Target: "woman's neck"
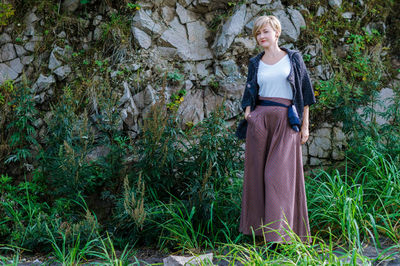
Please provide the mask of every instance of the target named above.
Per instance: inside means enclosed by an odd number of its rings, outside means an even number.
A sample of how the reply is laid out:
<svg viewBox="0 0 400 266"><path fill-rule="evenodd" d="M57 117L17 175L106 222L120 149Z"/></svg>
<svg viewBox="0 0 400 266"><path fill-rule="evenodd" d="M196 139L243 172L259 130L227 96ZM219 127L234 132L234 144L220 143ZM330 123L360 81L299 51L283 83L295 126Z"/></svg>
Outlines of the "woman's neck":
<svg viewBox="0 0 400 266"><path fill-rule="evenodd" d="M267 58L274 58L281 54L282 51L277 44L276 45L268 47L266 47L264 48L265 54L263 55Z"/></svg>

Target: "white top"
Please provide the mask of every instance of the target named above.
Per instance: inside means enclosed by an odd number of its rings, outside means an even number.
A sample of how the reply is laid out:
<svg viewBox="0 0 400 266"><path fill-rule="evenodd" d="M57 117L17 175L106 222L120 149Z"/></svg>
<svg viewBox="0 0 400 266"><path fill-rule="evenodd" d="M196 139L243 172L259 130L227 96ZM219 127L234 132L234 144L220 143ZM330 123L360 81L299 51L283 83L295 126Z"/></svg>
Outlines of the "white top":
<svg viewBox="0 0 400 266"><path fill-rule="evenodd" d="M276 97L288 99L293 101L293 92L290 84L287 78L289 75L291 67L290 60L287 54L275 64L271 65L265 63L260 60L257 76L257 81L259 85L259 96L264 97Z"/></svg>

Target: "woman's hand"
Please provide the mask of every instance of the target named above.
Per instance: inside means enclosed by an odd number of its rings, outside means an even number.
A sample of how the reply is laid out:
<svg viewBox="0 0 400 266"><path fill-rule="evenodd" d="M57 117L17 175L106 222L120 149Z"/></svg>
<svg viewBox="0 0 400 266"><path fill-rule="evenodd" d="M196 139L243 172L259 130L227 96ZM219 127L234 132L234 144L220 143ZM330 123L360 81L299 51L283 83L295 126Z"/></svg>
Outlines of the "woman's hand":
<svg viewBox="0 0 400 266"><path fill-rule="evenodd" d="M250 106L247 106L245 110L245 112L244 116L247 121L248 119L248 118L250 115Z"/></svg>
<svg viewBox="0 0 400 266"><path fill-rule="evenodd" d="M301 144L305 144L307 141L309 137L309 130L308 126L304 126L304 123L301 128Z"/></svg>
<svg viewBox="0 0 400 266"><path fill-rule="evenodd" d="M307 141L309 137L309 106L304 106L303 117L303 122L301 128L301 133L300 131L301 137L301 144L305 144Z"/></svg>

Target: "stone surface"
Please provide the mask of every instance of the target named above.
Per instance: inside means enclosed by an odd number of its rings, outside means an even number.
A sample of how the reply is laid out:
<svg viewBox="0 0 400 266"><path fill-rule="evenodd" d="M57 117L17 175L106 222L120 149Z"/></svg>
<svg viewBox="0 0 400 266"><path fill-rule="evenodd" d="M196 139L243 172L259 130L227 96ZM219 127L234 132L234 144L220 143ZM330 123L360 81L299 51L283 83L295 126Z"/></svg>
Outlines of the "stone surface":
<svg viewBox="0 0 400 266"><path fill-rule="evenodd" d="M32 63L32 62L34 58L33 56L23 56L21 59L21 63L25 65L27 65L31 63Z"/></svg>
<svg viewBox="0 0 400 266"><path fill-rule="evenodd" d="M3 62L7 61L12 60L17 57L17 55L15 51L14 46L12 43L7 43L2 46L0 51L1 61Z"/></svg>
<svg viewBox="0 0 400 266"><path fill-rule="evenodd" d="M280 20L282 28L282 32L280 37L283 41L290 42L296 42L300 34L299 27L298 28L292 23L291 19L287 13L283 10L277 10L273 12L273 15L277 17Z"/></svg>
<svg viewBox="0 0 400 266"><path fill-rule="evenodd" d="M102 16L101 15L97 15L93 20L93 26L96 26L97 27L100 23L102 20Z"/></svg>
<svg viewBox="0 0 400 266"><path fill-rule="evenodd" d="M172 21L175 16L175 9L168 6L165 6L161 8L161 15L164 22L165 23L168 25L170 21Z"/></svg>
<svg viewBox="0 0 400 266"><path fill-rule="evenodd" d="M102 30L100 27L96 27L94 31L93 32L93 40L97 41L101 39L103 31Z"/></svg>
<svg viewBox="0 0 400 266"><path fill-rule="evenodd" d="M39 93L49 88L50 88L50 86L56 82L54 77L52 75L48 76L46 76L42 74L40 74L40 76L32 87L34 93Z"/></svg>
<svg viewBox="0 0 400 266"><path fill-rule="evenodd" d="M71 72L72 71L70 66L68 65L64 65L59 67L53 71L56 75L60 81L61 80L62 80L66 78Z"/></svg>
<svg viewBox="0 0 400 266"><path fill-rule="evenodd" d="M32 41L30 41L26 43L24 47L27 51L34 52L36 44L36 42Z"/></svg>
<svg viewBox="0 0 400 266"><path fill-rule="evenodd" d="M143 31L136 27L132 27L132 32L134 36L135 43L144 49L148 49L151 45L151 37L148 35Z"/></svg>
<svg viewBox="0 0 400 266"><path fill-rule="evenodd" d="M321 16L326 13L327 10L323 6L319 6L316 14L317 17Z"/></svg>
<svg viewBox="0 0 400 266"><path fill-rule="evenodd" d="M344 12L342 15L343 18L348 19L352 19L353 15L354 17L354 12Z"/></svg>
<svg viewBox="0 0 400 266"><path fill-rule="evenodd" d="M61 66L62 65L62 61L57 58L60 57L63 55L64 55L64 50L61 48L57 46L55 47L54 47L50 55L48 67L51 70L53 70Z"/></svg>
<svg viewBox="0 0 400 266"><path fill-rule="evenodd" d="M293 24L296 29L296 33L300 36L301 30L302 27L306 27L306 23L301 13L297 10L292 8L288 8L287 11L290 15L291 20Z"/></svg>
<svg viewBox="0 0 400 266"><path fill-rule="evenodd" d="M273 0L257 0L256 3L260 5L270 4L272 1Z"/></svg>
<svg viewBox="0 0 400 266"><path fill-rule="evenodd" d="M331 78L332 78L332 72L330 70L330 66L326 64L327 65L319 65L315 67L315 73L314 73L316 77L323 80L327 80Z"/></svg>
<svg viewBox="0 0 400 266"><path fill-rule="evenodd" d="M376 117L376 122L378 125L382 125L387 123L389 122L391 118L385 117L384 116L385 112L386 112L388 107L394 103L393 98L395 95L393 89L389 88L383 88L379 93L378 98L377 96L378 100L375 104L374 108L375 110L378 114Z"/></svg>
<svg viewBox="0 0 400 266"><path fill-rule="evenodd" d="M233 59L231 59L224 61L220 62L220 64L225 75L230 76L237 76L239 74L238 67Z"/></svg>
<svg viewBox="0 0 400 266"><path fill-rule="evenodd" d="M132 23L131 28L132 30L135 26L146 32L146 34L159 36L160 35L162 31L162 27L158 24L154 22L152 18L142 9L138 10L135 15L132 19Z"/></svg>
<svg viewBox="0 0 400 266"><path fill-rule="evenodd" d="M0 45L3 44L8 43L12 41L10 35L6 33L2 33L0 36Z"/></svg>
<svg viewBox="0 0 400 266"><path fill-rule="evenodd" d="M206 254L188 257L180 256L168 256L167 258L163 259L164 266L171 266L192 265L207 265L212 264L213 257L213 253L210 253Z"/></svg>
<svg viewBox="0 0 400 266"><path fill-rule="evenodd" d="M310 140L309 147L309 155L313 157L322 158L329 158L331 149L331 130L326 128L321 128L316 130L316 131L312 133L313 138Z"/></svg>
<svg viewBox="0 0 400 266"><path fill-rule="evenodd" d="M105 157L109 154L111 150L109 147L103 145L101 146L97 146L90 151L86 156L86 158L85 158L87 162L95 161L99 159L100 158Z"/></svg>
<svg viewBox="0 0 400 266"><path fill-rule="evenodd" d="M124 108L120 111L121 118L123 122L127 127L129 131L132 131L131 134L133 137L138 131L138 117L140 113L139 110L136 105L131 94L129 86L127 82L123 82L124 90L124 94L122 98L120 100L120 106L124 104Z"/></svg>
<svg viewBox="0 0 400 266"><path fill-rule="evenodd" d="M234 43L235 49L237 49L239 54L240 53L253 54L255 51L257 45L256 40L252 37L236 37Z"/></svg>
<svg viewBox="0 0 400 266"><path fill-rule="evenodd" d="M8 63L9 65L13 70L19 74L21 74L24 66L21 62L20 58L16 58Z"/></svg>
<svg viewBox="0 0 400 266"><path fill-rule="evenodd" d="M72 12L71 13L78 9L80 2L80 0L64 0L62 6L64 11L68 12Z"/></svg>
<svg viewBox="0 0 400 266"><path fill-rule="evenodd" d="M193 22L198 20L198 16L197 14L186 9L181 5L178 3L177 2L176 8L176 12L179 17L180 22L183 24L185 24L189 22Z"/></svg>
<svg viewBox="0 0 400 266"><path fill-rule="evenodd" d="M14 80L18 77L18 73L13 70L13 69L6 65L7 64L2 63L1 65L0 63L0 84L2 84L7 80Z"/></svg>
<svg viewBox="0 0 400 266"><path fill-rule="evenodd" d="M333 8L340 8L342 3L342 0L329 0L329 5Z"/></svg>
<svg viewBox="0 0 400 266"><path fill-rule="evenodd" d="M241 33L245 24L246 9L246 5L241 5L223 26L221 32L214 43L212 47L214 50L217 56L222 56L230 47L236 36Z"/></svg>
<svg viewBox="0 0 400 266"><path fill-rule="evenodd" d="M149 106L154 105L154 104L156 101L156 93L155 91L150 84L148 84L145 90L142 91L138 93L133 96L133 99L137 107L141 110Z"/></svg>
<svg viewBox="0 0 400 266"><path fill-rule="evenodd" d="M39 20L39 19L34 12L29 13L26 17L25 16L24 23L27 25L29 25Z"/></svg>
<svg viewBox="0 0 400 266"><path fill-rule="evenodd" d="M16 45L18 44L14 45L14 47L18 57L19 57L23 56L27 54L27 51L20 45Z"/></svg>
<svg viewBox="0 0 400 266"><path fill-rule="evenodd" d="M176 48L178 56L183 60L187 61L190 60L196 61L209 59L213 58L212 53L208 46L206 39L209 35L209 32L206 26L203 22L199 21L187 23L188 32L186 29L187 28L180 23L176 16L170 23L168 29L164 31L160 38L165 44Z"/></svg>
<svg viewBox="0 0 400 266"><path fill-rule="evenodd" d="M199 122L204 119L204 113L203 109L204 105L203 96L203 91L201 90L191 90L184 96L184 100L180 105L178 109L178 115L180 116L181 120L181 127L186 128L188 123L192 123L195 124Z"/></svg>

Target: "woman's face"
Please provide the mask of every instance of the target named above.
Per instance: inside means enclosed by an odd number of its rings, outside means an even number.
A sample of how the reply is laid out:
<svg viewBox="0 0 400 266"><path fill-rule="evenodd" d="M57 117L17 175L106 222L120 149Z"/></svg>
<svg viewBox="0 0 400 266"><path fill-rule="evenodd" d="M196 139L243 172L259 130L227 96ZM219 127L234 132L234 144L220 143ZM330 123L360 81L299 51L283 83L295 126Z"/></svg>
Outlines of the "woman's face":
<svg viewBox="0 0 400 266"><path fill-rule="evenodd" d="M278 33L268 24L266 24L259 30L256 36L257 42L261 47L266 48L270 47L276 44L278 37Z"/></svg>

